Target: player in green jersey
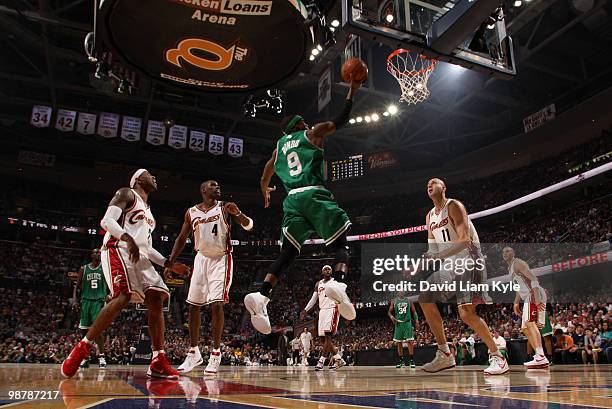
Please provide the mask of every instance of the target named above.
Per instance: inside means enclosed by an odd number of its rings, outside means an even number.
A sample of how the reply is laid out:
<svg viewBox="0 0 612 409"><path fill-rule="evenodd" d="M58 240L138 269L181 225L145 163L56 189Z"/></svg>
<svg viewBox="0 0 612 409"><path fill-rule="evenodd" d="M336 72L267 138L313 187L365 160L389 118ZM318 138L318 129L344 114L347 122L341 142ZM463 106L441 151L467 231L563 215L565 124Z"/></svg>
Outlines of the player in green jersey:
<svg viewBox="0 0 612 409"><path fill-rule="evenodd" d="M110 292L105 279L101 264L100 249L92 249L91 256L91 263L81 266L78 273L77 282L73 290L73 296L74 308L80 311L80 320L79 327L86 333L103 307ZM95 341L97 348L99 364L99 368L106 368L104 341L104 336L101 334ZM81 367L88 367L89 363L87 359L81 363ZM81 303L77 302L77 294L80 290Z"/></svg>
<svg viewBox="0 0 612 409"><path fill-rule="evenodd" d="M414 338L412 321L414 321L416 329L419 329L418 315L414 306L409 299L401 292L396 299L392 300L387 314L395 325L393 340L396 343L399 360L396 368L410 365L411 368L415 368L413 356L414 352ZM406 342L408 346L408 360L404 360L403 347Z"/></svg>
<svg viewBox="0 0 612 409"><path fill-rule="evenodd" d="M288 268L300 252L302 243L316 232L335 253L334 274L336 280L341 280L348 269L348 247L346 243L346 233L351 224L346 212L337 205L331 193L325 186L325 179L323 147L325 139L348 122L354 93L362 84L351 79L349 83L350 87L343 110L333 121L319 123L310 128L301 116L295 115L284 118L280 125L284 135L277 141L277 146L264 169L260 185L264 200L264 206L268 208L270 201L270 193L276 189L270 186L271 177L276 174L281 180L288 194L283 203L283 214L281 240L282 244L280 256L272 264L259 291L245 295L245 306L251 315L251 321L255 329L265 334L272 332L266 308L271 290L277 283L280 274ZM336 281L325 287L326 295L338 305L339 312L345 319L353 320L356 315L354 307L346 294L346 284Z"/></svg>

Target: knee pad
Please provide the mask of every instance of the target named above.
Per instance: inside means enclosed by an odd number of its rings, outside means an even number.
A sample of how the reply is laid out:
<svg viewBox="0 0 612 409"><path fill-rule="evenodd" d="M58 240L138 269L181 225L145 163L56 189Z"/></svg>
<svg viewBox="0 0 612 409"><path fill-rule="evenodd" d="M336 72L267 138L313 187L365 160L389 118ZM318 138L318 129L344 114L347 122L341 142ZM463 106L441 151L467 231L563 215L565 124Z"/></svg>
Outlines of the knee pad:
<svg viewBox="0 0 612 409"><path fill-rule="evenodd" d="M330 245L330 248L334 250L335 254L334 264L334 268L339 263L343 263L348 265L350 255L345 234L343 234Z"/></svg>
<svg viewBox="0 0 612 409"><path fill-rule="evenodd" d="M299 254L298 250L293 246L288 243L281 247L281 251L280 255L272 264L270 268L269 273L273 275L278 279L283 272L288 268Z"/></svg>

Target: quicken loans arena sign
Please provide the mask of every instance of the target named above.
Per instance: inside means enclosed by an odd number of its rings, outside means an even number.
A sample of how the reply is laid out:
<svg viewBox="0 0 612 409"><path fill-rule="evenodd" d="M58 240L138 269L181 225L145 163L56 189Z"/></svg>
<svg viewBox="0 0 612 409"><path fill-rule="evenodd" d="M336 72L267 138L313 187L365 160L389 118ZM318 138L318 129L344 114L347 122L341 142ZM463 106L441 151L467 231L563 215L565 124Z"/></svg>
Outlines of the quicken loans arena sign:
<svg viewBox="0 0 612 409"><path fill-rule="evenodd" d="M129 65L152 78L177 86L216 92L248 91L260 88L267 88L295 74L312 45L311 33L303 24L307 16L306 8L297 0L148 0L144 2L132 0L105 0L100 7L99 33L104 40L104 46Z"/></svg>

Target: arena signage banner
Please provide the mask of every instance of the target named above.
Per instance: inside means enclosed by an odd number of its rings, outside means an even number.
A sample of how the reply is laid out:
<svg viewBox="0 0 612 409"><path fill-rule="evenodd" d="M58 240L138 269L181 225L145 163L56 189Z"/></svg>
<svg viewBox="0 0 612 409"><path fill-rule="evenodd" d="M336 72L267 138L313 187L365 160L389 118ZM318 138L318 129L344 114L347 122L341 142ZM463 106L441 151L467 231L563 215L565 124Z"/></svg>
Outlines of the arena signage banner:
<svg viewBox="0 0 612 409"><path fill-rule="evenodd" d="M33 106L30 124L33 126L41 128L44 127L49 127L50 125L52 112L52 108L47 106L41 106L37 105Z"/></svg>
<svg viewBox="0 0 612 409"><path fill-rule="evenodd" d="M190 132L190 136L189 147L191 150L199 152L199 151L203 151L206 149L205 144L206 133L201 131L191 130Z"/></svg>
<svg viewBox="0 0 612 409"><path fill-rule="evenodd" d="M154 79L170 85L200 90L226 92L251 90L270 87L290 77L297 72L312 44L312 35L304 23L308 15L306 8L299 0L148 0L145 13L142 9L142 3L130 0L105 0L100 6L99 38L104 38L104 45L125 63Z"/></svg>
<svg viewBox="0 0 612 409"><path fill-rule="evenodd" d="M228 140L228 155L232 157L242 157L243 155L243 141L242 139L230 137Z"/></svg>
<svg viewBox="0 0 612 409"><path fill-rule="evenodd" d="M325 70L321 75L318 82L318 112L321 112L328 104L331 100L331 88L332 84L331 79L331 66L328 66Z"/></svg>
<svg viewBox="0 0 612 409"><path fill-rule="evenodd" d="M187 134L188 130L186 126L174 125L169 130L168 141L168 145L173 148L178 149L182 149L186 148L187 140Z"/></svg>
<svg viewBox="0 0 612 409"><path fill-rule="evenodd" d="M122 121L121 138L127 141L132 142L140 140L142 122L141 118L126 116L124 116Z"/></svg>
<svg viewBox="0 0 612 409"><path fill-rule="evenodd" d="M555 118L556 111L556 107L554 103L545 107L539 111L523 119L524 129L525 133L532 131Z"/></svg>
<svg viewBox="0 0 612 409"><path fill-rule="evenodd" d="M55 126L55 128L63 132L69 132L74 130L75 126L76 115L76 111L67 110L59 109L57 115Z"/></svg>
<svg viewBox="0 0 612 409"><path fill-rule="evenodd" d="M147 142L153 145L163 145L165 142L165 135L166 129L162 121L148 121L147 131L146 138Z"/></svg>
<svg viewBox="0 0 612 409"><path fill-rule="evenodd" d="M210 134L209 137L209 143L208 148L210 153L214 155L219 155L223 154L224 146L224 137L220 135Z"/></svg>
<svg viewBox="0 0 612 409"><path fill-rule="evenodd" d="M95 133L95 129L96 125L97 115L88 113L79 112L77 126L76 131L81 134L86 135L91 135Z"/></svg>
<svg viewBox="0 0 612 409"><path fill-rule="evenodd" d="M373 171L389 169L398 166L399 161L395 152L391 151L384 151L382 152L370 153L367 160L368 166L368 171Z"/></svg>
<svg viewBox="0 0 612 409"><path fill-rule="evenodd" d="M117 137L117 133L119 125L119 115L111 113L101 113L99 122L98 127L97 134L106 138L112 138Z"/></svg>

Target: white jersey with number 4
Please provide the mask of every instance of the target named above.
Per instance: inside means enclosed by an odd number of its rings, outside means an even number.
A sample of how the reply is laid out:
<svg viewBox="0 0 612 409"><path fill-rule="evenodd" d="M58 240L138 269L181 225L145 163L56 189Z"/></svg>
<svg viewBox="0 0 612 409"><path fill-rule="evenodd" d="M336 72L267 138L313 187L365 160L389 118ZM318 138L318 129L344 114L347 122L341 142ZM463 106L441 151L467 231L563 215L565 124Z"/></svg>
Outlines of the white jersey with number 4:
<svg viewBox="0 0 612 409"><path fill-rule="evenodd" d="M148 250L152 245L152 239L151 234L156 226L156 222L149 207L135 190L131 189L135 197L132 207L124 210L117 223L132 237L139 248L141 254L148 258ZM108 248L115 247L119 247L127 249L127 242L118 240L107 231L103 241L104 246Z"/></svg>
<svg viewBox="0 0 612 409"><path fill-rule="evenodd" d="M429 230L434 237L435 240L438 246L458 241L459 235L455 227L452 223L449 214L449 205L455 199L448 199L438 214L435 207L429 212ZM478 235L472 222L468 219L469 236L472 243L470 247L464 250L453 257L455 258L472 256L472 258L480 256L480 244Z"/></svg>
<svg viewBox="0 0 612 409"><path fill-rule="evenodd" d="M207 257L218 257L231 251L230 226L223 208L223 202L218 201L216 205L206 210L200 209L197 205L190 208L189 213L194 240L194 247L201 254Z"/></svg>

